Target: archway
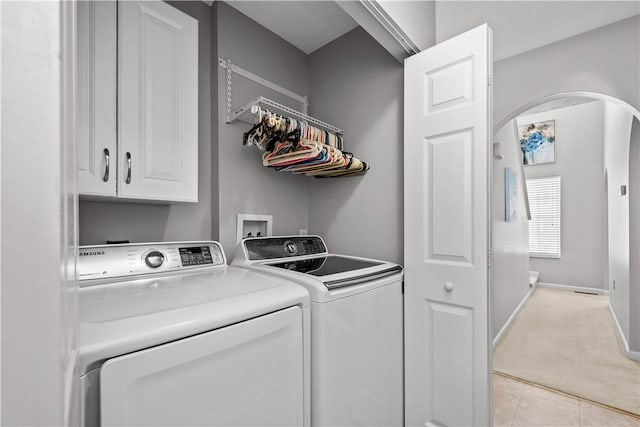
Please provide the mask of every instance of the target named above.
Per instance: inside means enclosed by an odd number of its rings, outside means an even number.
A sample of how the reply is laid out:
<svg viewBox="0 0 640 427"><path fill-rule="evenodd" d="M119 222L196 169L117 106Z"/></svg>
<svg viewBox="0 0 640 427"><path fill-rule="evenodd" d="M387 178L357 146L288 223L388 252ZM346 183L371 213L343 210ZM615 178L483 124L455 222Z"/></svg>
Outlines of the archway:
<svg viewBox="0 0 640 427"><path fill-rule="evenodd" d="M520 146L519 139L517 135L516 118L523 115L531 116L535 112L541 112L546 111L545 107L549 110L561 109L563 108L593 101L604 101L605 105L611 104L618 108L613 108L625 111L625 116L629 118L629 126L626 140L618 139L615 145L617 148L626 143L626 152L632 144L638 144L637 126L640 120L640 111L626 102L614 97L595 92L579 91L572 91L570 92L563 92L550 95L539 98L525 104L515 110L499 121L494 127L493 131L494 137L507 129L509 130L505 132L511 132L512 127L515 133L516 131L514 143L517 144L518 149L516 150L511 146L512 138L506 139L503 132L500 138L495 138L503 145L507 140L512 154L514 150L521 154L519 151ZM632 348L629 348L629 343L625 342L630 338L625 339L624 334L628 337L635 332L640 331L640 322L636 321L637 325L635 325L632 316L626 315L626 332L622 332L623 327L619 326L623 321L618 322L614 312L613 317L616 321L618 331L622 337L623 346L625 347L626 356L630 359L638 360L637 356L640 354ZM612 194L619 198L626 195L628 185L619 186L619 183L612 187L610 185L609 172L605 166L603 172L599 178L605 190L603 195L605 202ZM631 157L627 154L626 162L627 166L625 184L635 185L637 181L630 181L630 176L629 161ZM494 164L497 164L501 172L506 163L495 163L499 161L494 159ZM521 304L514 309L514 317L525 302L524 299ZM629 211L629 207L627 207L627 222L632 216ZM593 187L585 187L583 191L592 191ZM505 197L504 193L497 192L497 197ZM517 166L522 167L522 158L520 158ZM521 176L524 181L524 170L521 168ZM632 313L633 309L627 306L628 313ZM495 180L498 186L502 185L501 181ZM627 247L631 246L628 239L627 241ZM635 297L638 303L640 303L640 298ZM494 248L492 248L492 258L494 255ZM495 159L501 159L496 154ZM494 316L494 311L492 307L492 316ZM585 397L573 394L580 398ZM598 402L595 398L590 400ZM567 129L563 126L563 132ZM625 199L630 200L629 195ZM631 231L627 228L627 234ZM536 382L545 386L542 382ZM513 319L509 318L507 323ZM630 298L629 304L633 301ZM535 383L535 380L528 380ZM606 282L602 282L604 287ZM524 124L519 121L518 124ZM503 192L502 187L499 190ZM637 259L633 257L628 259ZM628 280L630 284L633 281ZM589 399L588 395L585 399ZM606 138L603 135L603 140ZM513 160L513 155L510 160ZM608 208L605 205L604 209Z"/></svg>
<svg viewBox="0 0 640 427"><path fill-rule="evenodd" d="M494 135L504 126L512 120L529 110L540 105L553 101L560 100L573 97L588 98L595 100L609 101L628 109L639 121L640 119L640 112L634 107L626 102L614 97L600 93L584 91L567 91L545 96L532 101L518 108L499 121L493 128Z"/></svg>

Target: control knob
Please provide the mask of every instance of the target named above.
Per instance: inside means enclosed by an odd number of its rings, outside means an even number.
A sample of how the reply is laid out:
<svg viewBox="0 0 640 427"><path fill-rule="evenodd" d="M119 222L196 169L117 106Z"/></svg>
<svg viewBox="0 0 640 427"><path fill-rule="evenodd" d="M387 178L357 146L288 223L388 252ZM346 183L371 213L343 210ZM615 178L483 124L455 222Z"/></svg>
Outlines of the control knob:
<svg viewBox="0 0 640 427"><path fill-rule="evenodd" d="M293 241L289 240L288 240L284 242L284 247L286 251L287 252L291 255L296 255L298 251L298 249L296 245Z"/></svg>
<svg viewBox="0 0 640 427"><path fill-rule="evenodd" d="M145 264L151 268L158 268L164 263L165 257L160 251L150 251L145 257Z"/></svg>

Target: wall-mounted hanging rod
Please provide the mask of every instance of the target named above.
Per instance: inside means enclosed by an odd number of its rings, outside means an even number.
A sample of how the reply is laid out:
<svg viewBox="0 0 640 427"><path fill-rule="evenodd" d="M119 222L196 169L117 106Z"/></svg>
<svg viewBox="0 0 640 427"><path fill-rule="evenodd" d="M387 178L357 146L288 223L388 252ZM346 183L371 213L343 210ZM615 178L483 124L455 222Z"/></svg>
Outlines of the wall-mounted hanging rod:
<svg viewBox="0 0 640 427"><path fill-rule="evenodd" d="M289 117L305 121L311 125L335 134L341 135L345 134L343 130L335 126L320 120L264 97L259 97L245 105L231 111L228 115L228 123L238 120L251 124L255 123L257 117L258 107L263 110L267 110L283 117Z"/></svg>

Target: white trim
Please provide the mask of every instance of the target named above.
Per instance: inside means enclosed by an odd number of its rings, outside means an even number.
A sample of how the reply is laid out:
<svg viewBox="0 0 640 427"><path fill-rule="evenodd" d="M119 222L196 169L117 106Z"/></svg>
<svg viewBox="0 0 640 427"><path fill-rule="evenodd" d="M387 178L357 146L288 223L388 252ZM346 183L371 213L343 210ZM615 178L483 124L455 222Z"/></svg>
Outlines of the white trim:
<svg viewBox="0 0 640 427"><path fill-rule="evenodd" d="M510 327L512 323L520 312L536 288L541 287L568 291L589 292L593 292L602 295L609 295L609 291L601 289L566 285L554 284L538 282L529 291L523 298L500 331L493 340L493 351L495 349ZM610 311L620 338L623 345L623 349L629 359L636 361L640 361L640 351L634 351L630 350L628 342L625 337L614 310L609 299L608 306Z"/></svg>
<svg viewBox="0 0 640 427"><path fill-rule="evenodd" d="M623 332L614 310L609 299L608 306L615 324L627 357L632 360L640 361L640 351L634 351L630 350L628 342ZM591 292L601 295L609 295L609 291L602 289L555 284L545 283L538 282L537 286L568 291Z"/></svg>
<svg viewBox="0 0 640 427"><path fill-rule="evenodd" d="M389 31L360 1L346 0L335 0L335 3L361 27L366 31L386 50L400 63L402 64L406 58L410 56L404 47Z"/></svg>
<svg viewBox="0 0 640 427"><path fill-rule="evenodd" d="M532 285L526 294L513 312L508 319L499 332L493 340L492 349L495 350L495 349L510 327L512 323L520 312L530 297L533 293L537 286L538 285Z"/></svg>
<svg viewBox="0 0 640 427"><path fill-rule="evenodd" d="M542 97L528 103L513 111L506 117L501 120L494 128L494 134L496 133L511 120L514 119L523 113L537 106L547 102L574 96L592 98L595 100L602 100L612 102L628 109L634 116L640 120L640 111L624 101L614 97L600 93L584 91L571 91L567 92L562 92Z"/></svg>
<svg viewBox="0 0 640 427"><path fill-rule="evenodd" d="M640 361L640 352L635 351L631 351L627 340L623 332L620 324L613 308L609 300L608 307L613 319L615 323L618 334L623 345L623 349L629 359L633 360Z"/></svg>
<svg viewBox="0 0 640 427"><path fill-rule="evenodd" d="M1 172L0 174L0 224L2 224L2 213L1 204L3 199L2 197ZM2 158L2 139L0 136L0 167L4 166L3 165ZM0 243L0 276L1 278L2 266L2 246ZM0 66L0 98L2 98L2 71ZM0 342L2 342L2 317L0 314ZM0 402L4 401L2 398L1 383L1 378L0 380ZM0 225L0 242L5 242L2 239L2 228ZM0 119L0 135L3 135L2 128L2 122ZM0 22L2 22L2 8L0 5ZM0 302L2 299L2 287L0 283ZM2 420L2 406L0 403L0 420ZM2 353L0 350L0 366L2 366ZM0 45L2 45L2 34L0 31ZM0 115L3 107L0 102Z"/></svg>
<svg viewBox="0 0 640 427"><path fill-rule="evenodd" d="M376 0L359 0L360 3L378 22L409 55L413 55L421 51L419 48L391 17L385 12L384 8L381 7Z"/></svg>
<svg viewBox="0 0 640 427"><path fill-rule="evenodd" d="M61 274L60 291L62 295L61 316L61 326L63 335L62 362L62 374L63 426L79 425L81 418L80 382L77 370L78 357L77 353L79 322L77 289L78 291L77 269L78 225L78 195L76 181L77 114L78 72L77 66L78 22L77 0L72 0L61 1L61 60L62 64L61 77L61 144L60 162L61 172L60 186L62 223L61 228Z"/></svg>
<svg viewBox="0 0 640 427"><path fill-rule="evenodd" d="M628 352L627 350L627 357L632 360L640 362L640 351L633 351L629 350Z"/></svg>
<svg viewBox="0 0 640 427"><path fill-rule="evenodd" d="M604 289L587 287L583 287L567 285L538 282L537 286L543 287L562 290L574 292L582 292L595 293L599 295L609 295L609 291Z"/></svg>

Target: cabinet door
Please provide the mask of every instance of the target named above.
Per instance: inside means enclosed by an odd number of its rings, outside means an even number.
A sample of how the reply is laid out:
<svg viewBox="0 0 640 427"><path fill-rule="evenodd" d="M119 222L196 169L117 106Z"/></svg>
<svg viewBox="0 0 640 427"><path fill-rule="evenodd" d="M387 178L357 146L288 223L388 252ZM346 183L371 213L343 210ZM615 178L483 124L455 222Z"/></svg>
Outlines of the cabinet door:
<svg viewBox="0 0 640 427"><path fill-rule="evenodd" d="M77 94L78 98L77 117L77 185L79 193L83 195L116 196L116 23L117 15L115 2L78 1L77 6L77 26L78 36L77 67L78 79Z"/></svg>
<svg viewBox="0 0 640 427"><path fill-rule="evenodd" d="M164 2L123 1L118 3L119 26L118 31L118 121L118 145L119 163L118 196L125 198L197 202L198 155L198 108L197 104L198 74L198 24L196 20Z"/></svg>

